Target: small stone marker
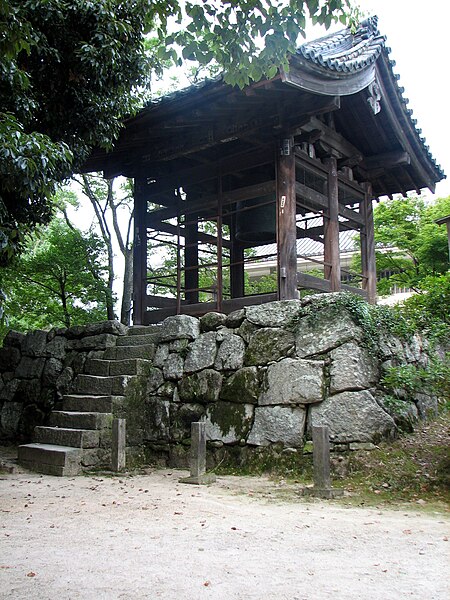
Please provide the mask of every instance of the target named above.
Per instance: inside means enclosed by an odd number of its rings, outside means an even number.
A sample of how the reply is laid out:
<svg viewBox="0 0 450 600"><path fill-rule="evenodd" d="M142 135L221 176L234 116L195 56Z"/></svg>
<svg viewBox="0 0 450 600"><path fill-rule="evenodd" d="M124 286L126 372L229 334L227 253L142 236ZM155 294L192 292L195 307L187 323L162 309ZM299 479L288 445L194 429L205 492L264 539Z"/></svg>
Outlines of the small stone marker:
<svg viewBox="0 0 450 600"><path fill-rule="evenodd" d="M199 485L206 485L214 482L216 479L215 475L211 473L206 473L206 422L191 422L191 446L190 469L190 477L180 478L180 483L187 483Z"/></svg>
<svg viewBox="0 0 450 600"><path fill-rule="evenodd" d="M125 469L126 461L126 454L125 450L126 446L126 419L114 418L112 425L112 454L111 467L114 472L119 472Z"/></svg>
<svg viewBox="0 0 450 600"><path fill-rule="evenodd" d="M331 485L330 470L330 455L329 432L328 427L322 427L312 426L313 448L314 485L312 488L303 488L302 495L313 496L324 498L333 498L343 495L343 489L333 489Z"/></svg>

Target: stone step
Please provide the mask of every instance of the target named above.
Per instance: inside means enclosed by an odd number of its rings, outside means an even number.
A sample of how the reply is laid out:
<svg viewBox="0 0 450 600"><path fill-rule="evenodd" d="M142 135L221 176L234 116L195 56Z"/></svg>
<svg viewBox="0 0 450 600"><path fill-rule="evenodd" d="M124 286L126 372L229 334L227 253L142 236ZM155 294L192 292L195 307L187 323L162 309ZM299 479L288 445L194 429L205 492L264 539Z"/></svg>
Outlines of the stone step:
<svg viewBox="0 0 450 600"><path fill-rule="evenodd" d="M34 431L34 442L42 444L51 444L60 446L64 446L80 448L97 448L99 445L100 435L98 430L77 429L53 427L37 426Z"/></svg>
<svg viewBox="0 0 450 600"><path fill-rule="evenodd" d="M76 377L73 391L77 394L84 394L104 396L105 395L124 395L127 386L135 376L131 375L107 376L100 376L81 374Z"/></svg>
<svg viewBox="0 0 450 600"><path fill-rule="evenodd" d="M127 335L131 335L135 336L135 335L158 334L161 330L162 327L159 323L158 324L146 326L142 325L137 325L129 327L128 330Z"/></svg>
<svg viewBox="0 0 450 600"><path fill-rule="evenodd" d="M113 418L111 413L87 412L63 411L52 411L50 418L50 426L54 427L74 429L85 429L96 430L111 427Z"/></svg>
<svg viewBox="0 0 450 600"><path fill-rule="evenodd" d="M157 343L153 343L151 344L147 344L136 346L118 346L111 348L107 348L104 352L103 359L110 360L120 360L138 358L149 360L153 360L156 350Z"/></svg>
<svg viewBox="0 0 450 600"><path fill-rule="evenodd" d="M98 376L110 376L133 375L140 375L148 373L151 365L151 361L140 358L130 358L126 359L120 360L88 359L86 362L84 369L86 374Z"/></svg>
<svg viewBox="0 0 450 600"><path fill-rule="evenodd" d="M35 443L18 446L18 462L24 467L37 472L51 475L62 476L71 476L78 475L81 470L81 462L82 450L79 448L56 445Z"/></svg>
<svg viewBox="0 0 450 600"><path fill-rule="evenodd" d="M89 412L95 412L106 413L113 412L113 407L122 407L124 400L124 396L120 395L104 395L100 396L92 395L73 394L63 396L63 400L62 411Z"/></svg>
<svg viewBox="0 0 450 600"><path fill-rule="evenodd" d="M159 342L159 332L145 334L131 335L117 337L116 345L117 347L126 346L140 346L144 345L155 344Z"/></svg>

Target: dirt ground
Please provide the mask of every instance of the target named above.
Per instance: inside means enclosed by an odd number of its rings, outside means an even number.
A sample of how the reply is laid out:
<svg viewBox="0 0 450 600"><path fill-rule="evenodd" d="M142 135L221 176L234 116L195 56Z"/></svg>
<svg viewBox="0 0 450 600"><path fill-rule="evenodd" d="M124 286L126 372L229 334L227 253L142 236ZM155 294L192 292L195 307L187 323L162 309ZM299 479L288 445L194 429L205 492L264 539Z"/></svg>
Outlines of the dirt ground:
<svg viewBox="0 0 450 600"><path fill-rule="evenodd" d="M295 490L265 478L221 477L210 487L199 487L179 483L177 479L187 473L179 471L158 470L132 476L109 477L101 475L60 478L22 472L0 474L0 598L36 600L114 599L265 600L376 600L393 599L448 600L450 596L448 578L450 522L441 514L355 508L343 503L296 498Z"/></svg>

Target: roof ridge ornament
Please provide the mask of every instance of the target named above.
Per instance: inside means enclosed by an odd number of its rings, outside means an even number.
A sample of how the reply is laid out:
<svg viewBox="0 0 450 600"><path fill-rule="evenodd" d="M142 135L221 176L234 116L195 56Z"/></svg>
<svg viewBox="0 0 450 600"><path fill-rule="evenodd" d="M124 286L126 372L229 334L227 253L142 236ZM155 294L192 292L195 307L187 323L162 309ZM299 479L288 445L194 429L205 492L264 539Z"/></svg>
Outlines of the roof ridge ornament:
<svg viewBox="0 0 450 600"><path fill-rule="evenodd" d="M381 101L382 97L381 88L376 78L369 86L367 89L368 95L367 101L371 108L375 116L376 115L381 112Z"/></svg>

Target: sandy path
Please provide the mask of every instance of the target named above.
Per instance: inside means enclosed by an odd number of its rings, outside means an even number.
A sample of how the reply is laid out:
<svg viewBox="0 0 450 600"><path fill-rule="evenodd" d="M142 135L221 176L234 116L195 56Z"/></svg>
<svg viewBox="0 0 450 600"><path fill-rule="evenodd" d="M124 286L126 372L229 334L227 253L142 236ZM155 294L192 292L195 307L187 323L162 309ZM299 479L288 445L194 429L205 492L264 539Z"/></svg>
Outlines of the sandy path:
<svg viewBox="0 0 450 600"><path fill-rule="evenodd" d="M412 599L429 600L450 600L447 573L449 565L449 525L442 516L351 508L323 502L269 502L258 496L258 489L274 485L265 479L221 478L215 486L201 488L178 483L179 471L157 471L148 475L121 478L83 477L64 479L22 473L0 476L0 598L36 600L97 599L200 599L354 600Z"/></svg>

